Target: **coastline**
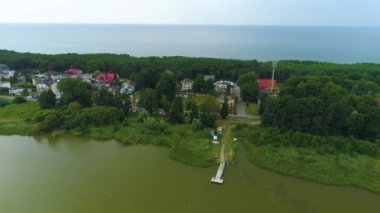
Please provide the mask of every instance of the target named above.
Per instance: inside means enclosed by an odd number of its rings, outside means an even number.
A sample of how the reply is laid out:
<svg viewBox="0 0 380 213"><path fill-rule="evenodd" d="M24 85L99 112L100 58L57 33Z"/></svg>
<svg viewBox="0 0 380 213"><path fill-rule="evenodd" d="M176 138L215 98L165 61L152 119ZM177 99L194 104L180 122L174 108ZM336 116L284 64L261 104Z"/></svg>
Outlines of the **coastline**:
<svg viewBox="0 0 380 213"><path fill-rule="evenodd" d="M76 129L68 131L56 130L50 133L42 134L33 132L33 128L32 119L35 113L39 112L39 107L37 103L29 103L16 105L13 104L0 108L0 118L2 118L0 125L0 135L9 136L13 135L26 136L35 136L58 137L65 135L80 137L85 137L101 141L114 140L126 145L139 144L150 144L160 146L166 146L170 148L169 157L182 163L198 167L207 167L217 164L213 157L214 147L210 146L209 134L209 130L205 129L197 132L192 132L190 124L174 125L168 125L168 129L161 133L146 131L143 124L137 122L137 118L129 115L127 124L112 125L99 127L90 127L86 132Z"/></svg>

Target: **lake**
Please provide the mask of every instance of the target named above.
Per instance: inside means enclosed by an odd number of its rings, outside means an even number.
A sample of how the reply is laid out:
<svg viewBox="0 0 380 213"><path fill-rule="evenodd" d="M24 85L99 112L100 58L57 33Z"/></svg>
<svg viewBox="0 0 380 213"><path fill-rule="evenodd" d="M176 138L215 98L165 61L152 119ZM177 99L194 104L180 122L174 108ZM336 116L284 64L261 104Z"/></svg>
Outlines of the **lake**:
<svg viewBox="0 0 380 213"><path fill-rule="evenodd" d="M0 24L0 49L6 49L24 52L45 53L53 54L60 53L106 53L129 54L133 56L181 56L227 58L253 60L251 59L265 60L275 60L292 59L326 61L342 63L375 62L380 63L380 56L378 52L380 48L380 28L350 27L314 27L246 26L219 26L143 25L76 25L64 24L60 25L52 24Z"/></svg>
<svg viewBox="0 0 380 213"><path fill-rule="evenodd" d="M210 183L210 178L215 174L217 166L204 169L188 166L169 159L167 148L146 145L126 146L114 141L102 142L80 138L49 139L45 138L10 136L0 136L0 212L13 213L39 213L128 212L187 212L208 213L212 212L229 213L233 212L298 213L317 213L356 212L376 213L380 212L380 196L352 187L339 187L323 185L287 177L260 169L248 162L241 149L238 153L238 164L226 167L223 186Z"/></svg>

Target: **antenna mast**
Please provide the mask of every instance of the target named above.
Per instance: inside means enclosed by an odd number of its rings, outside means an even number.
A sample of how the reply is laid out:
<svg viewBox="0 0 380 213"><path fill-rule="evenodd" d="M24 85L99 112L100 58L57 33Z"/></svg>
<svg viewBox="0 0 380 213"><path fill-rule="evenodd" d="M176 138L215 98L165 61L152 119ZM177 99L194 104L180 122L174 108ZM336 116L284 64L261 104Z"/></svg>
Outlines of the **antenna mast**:
<svg viewBox="0 0 380 213"><path fill-rule="evenodd" d="M273 61L272 62L273 71L272 74L271 89L271 94L273 94L274 84L274 78L275 70L277 66L277 62L279 61L275 60Z"/></svg>

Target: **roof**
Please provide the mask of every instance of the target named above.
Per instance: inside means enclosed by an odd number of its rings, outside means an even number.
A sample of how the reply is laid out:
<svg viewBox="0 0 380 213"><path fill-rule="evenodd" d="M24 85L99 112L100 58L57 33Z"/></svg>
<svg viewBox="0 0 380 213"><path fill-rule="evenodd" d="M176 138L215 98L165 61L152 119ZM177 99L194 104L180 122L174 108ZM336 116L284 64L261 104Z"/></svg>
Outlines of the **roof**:
<svg viewBox="0 0 380 213"><path fill-rule="evenodd" d="M83 72L79 69L71 69L67 70L63 73L70 75L77 75L82 73Z"/></svg>
<svg viewBox="0 0 380 213"><path fill-rule="evenodd" d="M116 80L117 74L112 72L111 72L109 73L101 73L96 76L96 79L100 81L102 81L102 83L110 83L114 82L115 78Z"/></svg>
<svg viewBox="0 0 380 213"><path fill-rule="evenodd" d="M182 82L192 82L194 81L188 78L186 78L181 81Z"/></svg>
<svg viewBox="0 0 380 213"><path fill-rule="evenodd" d="M260 90L271 89L272 87L272 80L270 79L259 79L258 82L259 88ZM276 88L277 86L277 80L273 80L273 88Z"/></svg>
<svg viewBox="0 0 380 213"><path fill-rule="evenodd" d="M5 69L6 70L10 68L8 66L4 64L0 64L0 69L4 69L3 70Z"/></svg>
<svg viewBox="0 0 380 213"><path fill-rule="evenodd" d="M47 70L46 75L60 75L61 73L54 71L48 71Z"/></svg>
<svg viewBox="0 0 380 213"><path fill-rule="evenodd" d="M123 86L127 84L131 86L135 86L135 82L131 80L127 79L122 83Z"/></svg>

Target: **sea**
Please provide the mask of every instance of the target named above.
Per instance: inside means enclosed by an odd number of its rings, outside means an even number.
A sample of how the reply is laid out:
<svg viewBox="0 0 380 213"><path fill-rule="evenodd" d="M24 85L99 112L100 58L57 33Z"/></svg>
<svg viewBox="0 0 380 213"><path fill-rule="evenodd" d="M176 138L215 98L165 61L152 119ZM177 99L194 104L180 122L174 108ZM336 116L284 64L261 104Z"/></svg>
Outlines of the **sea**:
<svg viewBox="0 0 380 213"><path fill-rule="evenodd" d="M0 49L12 50L22 52L55 54L64 53L105 53L128 54L132 56L179 56L204 57L267 61L274 60L308 60L341 63L380 63L380 28L372 27L312 27L290 26L216 26L178 25L126 25L112 24L108 25L94 24L0 24Z"/></svg>

